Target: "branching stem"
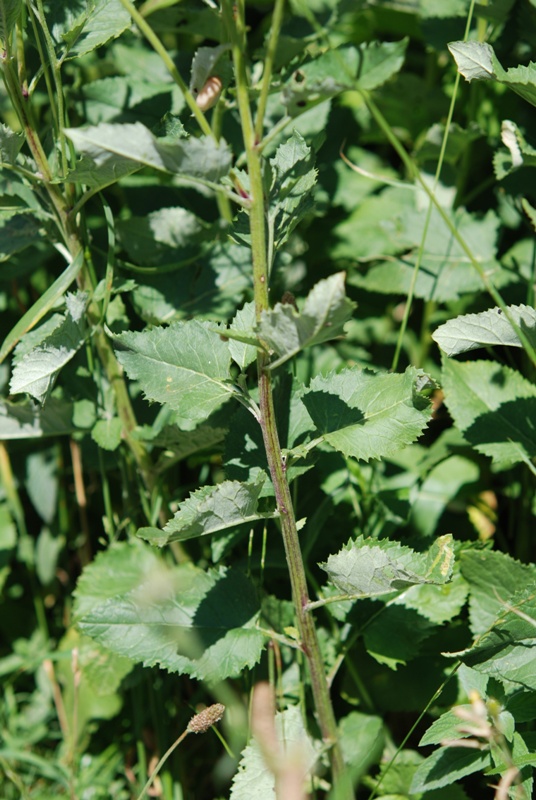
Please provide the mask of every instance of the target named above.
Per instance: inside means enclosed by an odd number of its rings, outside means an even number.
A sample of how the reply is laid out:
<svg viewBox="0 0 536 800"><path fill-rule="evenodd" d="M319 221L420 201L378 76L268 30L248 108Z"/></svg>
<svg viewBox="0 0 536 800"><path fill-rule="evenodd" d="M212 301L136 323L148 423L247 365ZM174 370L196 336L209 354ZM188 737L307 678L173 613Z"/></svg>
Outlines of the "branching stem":
<svg viewBox="0 0 536 800"><path fill-rule="evenodd" d="M314 701L323 740L330 748L333 778L340 800L352 800L351 786L347 781L342 754L338 741L337 727L313 616L307 609L309 598L304 564L298 535L292 498L284 465L277 427L273 396L272 376L267 353L259 349L257 359L259 390L260 421L265 449L278 509L301 646L308 664ZM235 19L231 0L223 0L224 18L231 42L237 87L237 98L242 127L250 185L250 222L255 304L257 320L269 305L267 247L265 201L259 143L252 119L244 54L244 23L240 5Z"/></svg>

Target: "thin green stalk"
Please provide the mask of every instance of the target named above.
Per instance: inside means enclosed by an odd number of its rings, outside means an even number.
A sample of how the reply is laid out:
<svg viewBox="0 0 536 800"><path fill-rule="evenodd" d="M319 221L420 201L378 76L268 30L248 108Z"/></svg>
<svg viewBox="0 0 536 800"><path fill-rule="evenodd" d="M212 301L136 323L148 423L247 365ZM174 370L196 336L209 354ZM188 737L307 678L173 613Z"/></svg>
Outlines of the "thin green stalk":
<svg viewBox="0 0 536 800"><path fill-rule="evenodd" d="M180 89L189 108L196 119L203 133L209 136L213 136L212 130L204 114L199 107L168 53L158 37L144 18L129 0L120 0L120 1L149 43L160 56L169 73Z"/></svg>
<svg viewBox="0 0 536 800"><path fill-rule="evenodd" d="M397 369L403 340L405 335L413 303L413 299L418 275L424 254L424 250L431 218L433 205L430 199L428 206L422 235L405 305L403 317L399 332L391 369L394 373ZM443 136L438 160L434 177L432 192L435 193L442 169L452 120L459 87L460 73L457 71ZM468 13L464 37L464 42L468 38L475 4L475 0L472 0ZM419 362L422 364L422 357Z"/></svg>
<svg viewBox="0 0 536 800"><path fill-rule="evenodd" d="M434 193L427 184L413 160L407 153L377 106L366 91L360 90L367 107L386 137L401 159L408 173L413 179L417 180L437 210L451 234L464 252L473 267L479 276L485 288L496 304L501 310L519 338L531 362L536 366L536 351L529 340L512 315L502 297L488 277L483 266L474 255L464 238L459 232L451 219L437 200Z"/></svg>
<svg viewBox="0 0 536 800"><path fill-rule="evenodd" d="M62 173L64 177L67 173L68 167L64 130L65 126L65 108L60 66L57 59L54 44L47 23L42 0L37 0L38 19L44 36L49 62L52 67L53 75L55 86L55 98L56 104L51 103L51 107L55 109L53 114L57 128L56 135L60 143L60 150L62 162ZM42 62L44 69L46 61L42 58Z"/></svg>
<svg viewBox="0 0 536 800"><path fill-rule="evenodd" d="M273 67L280 31L282 25L285 0L275 0L275 4L272 18L270 34L267 45L266 56L264 63L264 68L255 122L255 130L256 140L258 143L262 139L264 119L271 82Z"/></svg>
<svg viewBox="0 0 536 800"><path fill-rule="evenodd" d="M260 421L265 449L281 523L281 528L301 644L307 660L315 706L323 739L330 749L334 785L341 799L350 800L353 792L346 776L344 763L338 740L337 727L313 617L307 610L309 599L305 572L292 500L278 434L273 398L272 378L266 353L259 350L257 360L259 388ZM250 184L250 221L255 305L257 320L268 306L268 273L266 228L261 160L252 119L244 54L244 27L243 6L239 6L235 21L231 0L225 0L223 4L224 17L231 41L237 88L237 99L243 133Z"/></svg>

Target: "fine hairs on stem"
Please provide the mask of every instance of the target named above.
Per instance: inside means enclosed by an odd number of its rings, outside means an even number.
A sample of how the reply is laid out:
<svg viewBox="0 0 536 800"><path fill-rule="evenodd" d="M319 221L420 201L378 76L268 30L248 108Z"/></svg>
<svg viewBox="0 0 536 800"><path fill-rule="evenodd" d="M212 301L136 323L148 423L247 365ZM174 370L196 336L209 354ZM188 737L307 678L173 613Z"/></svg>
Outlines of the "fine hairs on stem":
<svg viewBox="0 0 536 800"><path fill-rule="evenodd" d="M212 726L221 720L225 710L225 706L219 702L206 708L191 718L186 728L167 750L156 765L139 795L136 800L141 800L146 794L156 778L162 767L172 753L186 737L190 733L198 734L207 732Z"/></svg>

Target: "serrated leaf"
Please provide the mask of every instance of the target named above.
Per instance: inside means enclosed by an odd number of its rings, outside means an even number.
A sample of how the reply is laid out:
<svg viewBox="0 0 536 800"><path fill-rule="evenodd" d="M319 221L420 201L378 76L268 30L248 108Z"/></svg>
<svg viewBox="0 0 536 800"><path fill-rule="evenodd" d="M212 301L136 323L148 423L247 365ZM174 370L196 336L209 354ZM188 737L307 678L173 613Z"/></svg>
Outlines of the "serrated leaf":
<svg viewBox="0 0 536 800"><path fill-rule="evenodd" d="M254 302L247 302L236 314L230 326L228 331L231 335L229 342L229 348L232 358L239 367L243 371L252 363L256 360L258 343L255 331L256 318ZM234 339L233 334L241 337L241 339Z"/></svg>
<svg viewBox="0 0 536 800"><path fill-rule="evenodd" d="M33 328L40 321L67 289L77 276L83 264L83 251L80 251L64 271L19 320L6 337L0 349L0 364L25 333Z"/></svg>
<svg viewBox="0 0 536 800"><path fill-rule="evenodd" d="M169 671L184 674L213 683L240 674L258 661L263 645L263 635L255 628L259 609L253 586L241 572L223 569L205 572L188 564L170 568L146 546L133 546L124 544L102 553L83 572L76 590L76 623L83 632L114 652L150 667L158 664Z"/></svg>
<svg viewBox="0 0 536 800"><path fill-rule="evenodd" d="M447 45L456 62L459 71L469 82L474 79L485 80L493 80L510 88L532 105L536 105L536 64L531 62L526 66L513 67L505 70L498 60L492 47L487 43L470 41L472 42L453 42Z"/></svg>
<svg viewBox="0 0 536 800"><path fill-rule="evenodd" d="M473 669L501 680L516 684L525 689L536 690L536 675L534 671L534 662L536 651L536 598L533 585L524 587L508 601L504 601L500 611L490 630L478 638L474 646L456 655L466 664ZM508 602L508 608L504 607L504 602Z"/></svg>
<svg viewBox="0 0 536 800"><path fill-rule="evenodd" d="M235 393L231 379L230 368L231 358L227 342L222 341L210 323L192 320L187 322L177 322L166 328L156 328L140 333L128 332L115 337L117 356L130 378L139 381L147 399L164 404L178 412L177 422L181 425L203 421Z"/></svg>
<svg viewBox="0 0 536 800"><path fill-rule="evenodd" d="M105 185L142 166L148 166L160 171L208 180L214 182L227 174L231 165L231 153L225 142L217 143L210 137L182 139L175 141L157 139L147 127L140 122L125 124L104 123L84 128L69 128L64 131L85 158L75 170L69 174L69 180L75 182L86 182L89 186Z"/></svg>
<svg viewBox="0 0 536 800"><path fill-rule="evenodd" d="M463 363L443 358L442 380L446 404L457 427L476 450L490 456L497 464L515 463L536 456L536 433L533 423L536 411L536 387L514 370L489 361L475 361Z"/></svg>
<svg viewBox="0 0 536 800"><path fill-rule="evenodd" d="M320 753L320 744L312 740L304 725L303 716L299 707L293 706L275 715L275 723L276 735L281 751L276 757L280 763L286 757L293 759L292 764L302 768L304 781L311 773ZM267 766L262 754L261 748L254 738L243 751L237 772L234 777L229 800L249 800L253 797L257 800L273 800L275 796L275 778L273 773Z"/></svg>
<svg viewBox="0 0 536 800"><path fill-rule="evenodd" d="M419 553L394 541L383 540L372 543L362 537L350 543L338 553L330 556L322 568L326 570L330 579L340 591L353 596L371 597L402 590L416 584L444 584L450 579L454 560L452 535L448 534L436 540L427 553Z"/></svg>
<svg viewBox="0 0 536 800"><path fill-rule="evenodd" d="M271 368L275 368L298 353L302 349L335 338L343 333L344 325L350 318L356 304L349 300L345 294L345 272L340 272L316 284L307 296L302 311L298 312L292 304L277 303L274 308L263 312L258 329L259 336L279 357L271 364Z"/></svg>
<svg viewBox="0 0 536 800"><path fill-rule="evenodd" d="M464 777L473 773L485 771L491 765L491 758L489 752L459 747L440 747L419 765L414 775L410 790L411 794L417 794L421 792L429 792L454 783Z"/></svg>
<svg viewBox="0 0 536 800"><path fill-rule="evenodd" d="M43 404L52 390L62 368L74 357L85 341L86 331L86 326L82 316L85 309L87 298L80 292L78 296L73 295L67 298L68 306L68 313L52 333L40 342L41 343L16 361L10 381L10 390L12 394L27 393Z"/></svg>
<svg viewBox="0 0 536 800"><path fill-rule="evenodd" d="M22 7L22 0L0 0L0 38L5 48L7 45L12 31L15 26Z"/></svg>
<svg viewBox="0 0 536 800"><path fill-rule="evenodd" d="M11 258L13 255L42 240L43 235L39 221L26 208L23 212L13 214L7 219L0 220L0 262L4 262Z"/></svg>
<svg viewBox="0 0 536 800"><path fill-rule="evenodd" d="M223 531L245 523L251 523L274 514L265 514L257 511L259 497L266 477L261 474L254 483L243 483L236 481L225 481L215 486L205 486L192 493L188 499L179 504L179 509L158 535L149 538L152 544L162 546L173 541L179 541Z"/></svg>
<svg viewBox="0 0 536 800"><path fill-rule="evenodd" d="M272 173L272 183L270 189L270 206L268 212L268 223L273 241L273 247L277 249L288 240L291 233L301 220L313 207L312 191L316 183L317 173L312 160L312 152L299 132L294 130L292 136L276 150L275 157L269 160Z"/></svg>
<svg viewBox="0 0 536 800"><path fill-rule="evenodd" d="M24 142L24 138L20 133L16 133L5 124L0 123L0 161L11 166L15 163L16 157L20 150ZM0 32L0 38L4 39ZM16 1L20 4L20 0ZM1 5L2 0L0 0ZM1 17L1 9L0 14Z"/></svg>
<svg viewBox="0 0 536 800"><path fill-rule="evenodd" d="M430 406L419 385L423 375L410 366L404 374L374 374L356 367L352 367L326 376L317 376L303 395L303 402L315 425L325 441L345 455L360 459L380 458L393 453L414 441L422 432L430 416Z"/></svg>
<svg viewBox="0 0 536 800"><path fill-rule="evenodd" d="M520 586L533 585L536 581L536 569L533 564L525 565L506 554L496 551L485 551L463 550L460 555L460 564L461 572L469 587L470 596L469 607L471 632L476 636L488 630L503 608L502 602L509 602Z"/></svg>
<svg viewBox="0 0 536 800"><path fill-rule="evenodd" d="M502 345L519 347L523 346L514 330L500 308L494 308L487 311L474 314L467 314L450 320L437 328L431 336L448 356L457 355L480 347ZM515 321L525 334L533 346L536 346L536 309L525 305L509 306L509 310Z"/></svg>
<svg viewBox="0 0 536 800"><path fill-rule="evenodd" d="M52 0L47 5L47 24L54 40L62 51L62 58L71 59L88 53L101 46L111 39L120 35L131 23L130 15L119 0L94 0L90 3L80 3L75 0L62 0L61 4Z"/></svg>

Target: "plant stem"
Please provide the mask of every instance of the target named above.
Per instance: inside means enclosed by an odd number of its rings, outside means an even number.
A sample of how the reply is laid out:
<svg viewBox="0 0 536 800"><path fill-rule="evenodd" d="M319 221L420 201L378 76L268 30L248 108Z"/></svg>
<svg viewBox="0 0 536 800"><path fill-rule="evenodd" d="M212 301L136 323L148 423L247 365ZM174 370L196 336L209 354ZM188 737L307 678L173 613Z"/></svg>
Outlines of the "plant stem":
<svg viewBox="0 0 536 800"><path fill-rule="evenodd" d="M306 608L309 602L307 583L292 500L278 434L273 397L272 379L268 356L263 350L259 350L257 359L259 391L260 422L267 459L281 521L281 528L301 644L308 663L313 696L323 741L331 748L330 753L334 784L341 799L350 800L352 793L350 784L346 782L345 769L338 738L337 726L313 617ZM237 86L237 98L243 133L250 184L250 222L255 306L257 321L268 306L268 270L264 192L259 144L252 120L244 55L244 25L243 10L239 5L237 19L234 19L231 0L225 0L223 7L224 18L230 35Z"/></svg>
<svg viewBox="0 0 536 800"><path fill-rule="evenodd" d="M197 104L194 98L165 48L160 40L151 27L130 0L120 0L121 3L131 16L133 20L154 50L158 53L171 76L180 89L189 108L196 119L203 133L209 136L213 136L213 133L207 120L204 114Z"/></svg>

